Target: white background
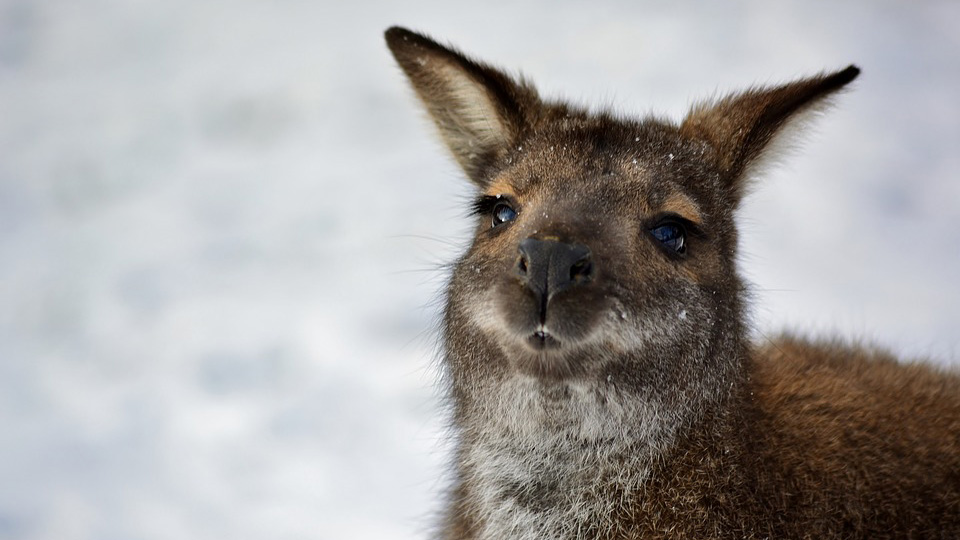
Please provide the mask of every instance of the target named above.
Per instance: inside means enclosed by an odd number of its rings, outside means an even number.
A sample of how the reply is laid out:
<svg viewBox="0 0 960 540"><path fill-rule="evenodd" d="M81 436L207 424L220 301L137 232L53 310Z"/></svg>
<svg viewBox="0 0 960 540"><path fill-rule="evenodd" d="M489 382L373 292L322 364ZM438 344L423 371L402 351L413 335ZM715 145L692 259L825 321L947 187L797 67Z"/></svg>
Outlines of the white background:
<svg viewBox="0 0 960 540"><path fill-rule="evenodd" d="M679 118L693 100L756 83L776 82L856 62L864 74L805 138L808 142L762 181L743 209L742 269L754 285L753 318L759 337L784 330L869 340L910 357L932 357L943 365L960 365L960 3L942 2L658 2L387 2L208 0L0 0L0 539L425 539L447 459L440 402L435 392L431 329L444 272L464 238L469 187L442 149L382 42L382 30L395 23L417 28L536 81L543 94L639 114L653 112Z"/></svg>

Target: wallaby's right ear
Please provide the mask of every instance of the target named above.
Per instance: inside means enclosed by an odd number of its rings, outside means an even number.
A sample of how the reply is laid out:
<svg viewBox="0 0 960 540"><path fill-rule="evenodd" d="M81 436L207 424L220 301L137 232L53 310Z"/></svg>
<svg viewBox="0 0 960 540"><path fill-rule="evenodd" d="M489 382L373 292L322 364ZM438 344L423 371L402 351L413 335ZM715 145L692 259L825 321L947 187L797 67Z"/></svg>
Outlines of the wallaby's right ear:
<svg viewBox="0 0 960 540"><path fill-rule="evenodd" d="M392 27L385 32L387 44L399 64L410 80L417 94L437 126L444 141L468 176L476 185L483 186L489 180L490 168L501 155L513 146L530 126L540 108L540 100L534 88L523 82L518 82L497 69L472 60L454 50L444 47L424 36L399 27Z"/></svg>

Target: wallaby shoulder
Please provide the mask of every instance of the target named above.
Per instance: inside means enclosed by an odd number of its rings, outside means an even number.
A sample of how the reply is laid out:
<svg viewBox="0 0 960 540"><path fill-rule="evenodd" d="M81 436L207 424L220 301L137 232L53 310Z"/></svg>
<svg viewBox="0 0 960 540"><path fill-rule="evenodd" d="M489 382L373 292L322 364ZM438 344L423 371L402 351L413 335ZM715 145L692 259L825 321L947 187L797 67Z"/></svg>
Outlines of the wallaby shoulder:
<svg viewBox="0 0 960 540"><path fill-rule="evenodd" d="M785 522L821 525L826 536L811 537L960 538L960 456L960 375L922 362L905 363L879 348L832 341L808 341L786 335L755 349L751 363L745 410L751 411L749 438L758 456L759 485L778 486L770 490Z"/></svg>

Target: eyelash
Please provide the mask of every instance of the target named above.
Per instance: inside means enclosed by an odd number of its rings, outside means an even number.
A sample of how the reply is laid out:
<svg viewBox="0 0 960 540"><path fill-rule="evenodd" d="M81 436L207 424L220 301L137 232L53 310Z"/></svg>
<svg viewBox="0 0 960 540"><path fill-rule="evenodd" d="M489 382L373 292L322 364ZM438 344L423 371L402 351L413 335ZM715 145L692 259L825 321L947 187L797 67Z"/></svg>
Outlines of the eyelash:
<svg viewBox="0 0 960 540"><path fill-rule="evenodd" d="M518 211L510 199L501 195L495 196L483 196L476 200L473 205L471 215L491 216L491 228L495 228L510 222L517 218Z"/></svg>
<svg viewBox="0 0 960 540"><path fill-rule="evenodd" d="M505 200L504 196L496 196L484 195L475 200L471 206L471 210L470 215L476 216L487 215L491 214L497 203Z"/></svg>

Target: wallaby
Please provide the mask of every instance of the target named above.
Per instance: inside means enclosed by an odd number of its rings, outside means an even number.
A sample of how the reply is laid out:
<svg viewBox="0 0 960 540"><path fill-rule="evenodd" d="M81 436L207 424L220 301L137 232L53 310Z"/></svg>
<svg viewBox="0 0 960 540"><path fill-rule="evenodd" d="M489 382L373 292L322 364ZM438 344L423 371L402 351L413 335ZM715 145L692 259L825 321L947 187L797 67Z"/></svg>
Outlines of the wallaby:
<svg viewBox="0 0 960 540"><path fill-rule="evenodd" d="M452 270L443 318L442 343L456 441L455 478L439 537L447 539L960 538L960 375L918 363L902 363L879 349L782 337L760 346L751 343L744 313L745 287L736 269L737 233L733 217L746 188L776 142L802 118L819 111L860 72L855 66L778 86L758 87L694 106L679 124L657 118L635 120L542 99L532 85L404 28L387 29L386 42L458 163L477 189L474 241Z"/></svg>

